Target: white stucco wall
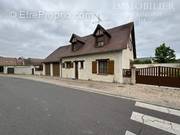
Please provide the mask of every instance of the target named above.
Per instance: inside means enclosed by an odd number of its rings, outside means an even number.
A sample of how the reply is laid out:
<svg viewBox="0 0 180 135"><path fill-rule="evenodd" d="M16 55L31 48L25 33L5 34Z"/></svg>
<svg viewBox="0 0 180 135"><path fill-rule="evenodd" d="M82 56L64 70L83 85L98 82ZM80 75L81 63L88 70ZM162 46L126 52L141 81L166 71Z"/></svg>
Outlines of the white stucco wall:
<svg viewBox="0 0 180 135"><path fill-rule="evenodd" d="M4 66L4 73L7 74L7 69L10 68L14 68L14 74L20 74L31 75L32 73L32 69L35 67L31 66Z"/></svg>
<svg viewBox="0 0 180 135"><path fill-rule="evenodd" d="M62 62L69 61L79 61L84 60L84 68L82 69L80 69L80 63L78 63L79 68L78 69L79 75L79 79L88 80L102 81L107 82L118 82L122 83L123 82L122 73L122 51L118 51L120 52L113 52L101 54L88 55L84 56L74 57L68 58L64 58L63 57ZM92 74L92 61L96 61L98 59L107 59L114 60L114 75L104 75ZM68 69L66 68L62 68L62 77L65 78L75 78L75 65L74 63L73 68Z"/></svg>
<svg viewBox="0 0 180 135"><path fill-rule="evenodd" d="M63 65L59 64L59 73L60 75L58 76L62 77L62 70L61 66Z"/></svg>
<svg viewBox="0 0 180 135"><path fill-rule="evenodd" d="M27 74L31 75L32 73L32 69L35 67L31 66L18 66L20 67L15 67L15 74Z"/></svg>
<svg viewBox="0 0 180 135"><path fill-rule="evenodd" d="M4 66L4 74L7 74L7 66Z"/></svg>
<svg viewBox="0 0 180 135"><path fill-rule="evenodd" d="M42 74L45 75L45 64L43 62L43 69Z"/></svg>
<svg viewBox="0 0 180 135"><path fill-rule="evenodd" d="M53 76L53 64L51 62L50 67L50 76Z"/></svg>
<svg viewBox="0 0 180 135"><path fill-rule="evenodd" d="M128 46L128 48L127 49L123 49L122 52L122 65L123 69L130 69L130 62L134 60L133 49L132 45L129 41Z"/></svg>

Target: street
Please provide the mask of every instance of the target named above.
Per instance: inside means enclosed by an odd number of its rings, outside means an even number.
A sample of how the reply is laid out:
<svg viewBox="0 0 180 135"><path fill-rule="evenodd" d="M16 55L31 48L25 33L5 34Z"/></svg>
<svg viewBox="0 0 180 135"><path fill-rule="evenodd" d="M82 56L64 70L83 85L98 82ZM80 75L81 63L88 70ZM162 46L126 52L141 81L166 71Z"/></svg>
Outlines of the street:
<svg viewBox="0 0 180 135"><path fill-rule="evenodd" d="M143 103L121 98L112 97L88 92L80 91L74 89L62 87L50 84L21 79L6 77L0 77L0 135L167 135L176 134L180 135L180 111Z"/></svg>

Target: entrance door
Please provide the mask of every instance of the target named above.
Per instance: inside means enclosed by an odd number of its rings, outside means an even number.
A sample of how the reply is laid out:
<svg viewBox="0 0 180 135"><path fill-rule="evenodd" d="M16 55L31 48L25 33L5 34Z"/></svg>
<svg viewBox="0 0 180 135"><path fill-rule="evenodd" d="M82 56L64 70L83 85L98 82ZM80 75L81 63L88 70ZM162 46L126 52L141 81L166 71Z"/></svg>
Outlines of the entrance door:
<svg viewBox="0 0 180 135"><path fill-rule="evenodd" d="M34 75L34 68L32 68L32 75Z"/></svg>
<svg viewBox="0 0 180 135"><path fill-rule="evenodd" d="M53 63L53 76L59 77L60 76L60 72L59 63Z"/></svg>
<svg viewBox="0 0 180 135"><path fill-rule="evenodd" d="M45 72L46 76L50 76L50 64L46 63L48 64L45 64Z"/></svg>
<svg viewBox="0 0 180 135"><path fill-rule="evenodd" d="M75 62L75 79L78 79L78 62Z"/></svg>

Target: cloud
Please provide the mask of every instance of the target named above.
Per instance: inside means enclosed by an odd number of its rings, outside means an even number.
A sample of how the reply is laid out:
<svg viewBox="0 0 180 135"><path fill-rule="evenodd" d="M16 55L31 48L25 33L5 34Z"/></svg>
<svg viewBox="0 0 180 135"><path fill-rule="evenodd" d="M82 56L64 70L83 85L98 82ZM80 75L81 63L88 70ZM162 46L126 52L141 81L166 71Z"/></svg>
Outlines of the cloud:
<svg viewBox="0 0 180 135"><path fill-rule="evenodd" d="M12 0L1 0L0 3L0 55L17 57L21 56L28 57L39 57L43 58L47 56L58 47L64 45L69 44L69 39L72 33L75 33L82 36L92 33L98 23L102 24L106 28L114 27L131 21L135 21L136 43L138 57L150 56L154 56L154 49L162 43L165 42L176 51L178 57L180 58L180 41L179 37L180 33L180 21L179 10L180 2L177 0L168 0L165 4L166 7L157 8L163 5L163 0L139 0L135 1L127 0L99 0L101 1L93 0L89 1L83 0L77 0L76 2L72 0L41 0L31 1L17 0L16 2ZM41 12L41 16L35 16L27 18L27 13L30 17L32 12L34 14ZM22 11L26 13L26 18L20 18L19 16ZM142 5L145 3L152 7L149 7ZM97 20L99 16L101 21ZM151 5L155 4L155 8Z"/></svg>

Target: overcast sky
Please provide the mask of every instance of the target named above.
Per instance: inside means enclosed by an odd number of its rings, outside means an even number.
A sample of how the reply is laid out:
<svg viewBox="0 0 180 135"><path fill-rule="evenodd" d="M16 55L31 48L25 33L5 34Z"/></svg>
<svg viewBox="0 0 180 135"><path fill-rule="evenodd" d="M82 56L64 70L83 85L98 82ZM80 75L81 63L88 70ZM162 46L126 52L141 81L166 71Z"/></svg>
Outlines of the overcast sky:
<svg viewBox="0 0 180 135"><path fill-rule="evenodd" d="M138 57L145 57L154 56L154 49L164 42L176 51L177 58L180 58L180 0L88 0L37 0L0 0L0 56L8 56L17 57L21 56L28 57L35 57L44 58L57 48L64 45L68 44L71 34L75 33L80 36L84 36L93 32L97 24L100 23L105 28L109 28L121 25L133 21L135 22L136 45Z"/></svg>

